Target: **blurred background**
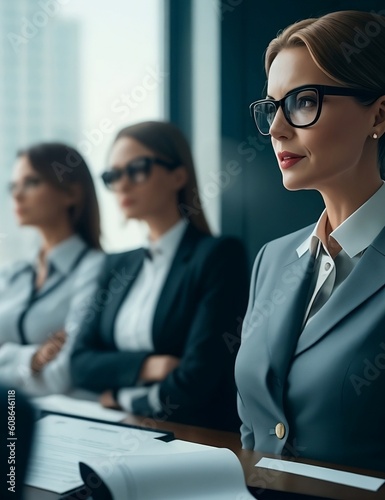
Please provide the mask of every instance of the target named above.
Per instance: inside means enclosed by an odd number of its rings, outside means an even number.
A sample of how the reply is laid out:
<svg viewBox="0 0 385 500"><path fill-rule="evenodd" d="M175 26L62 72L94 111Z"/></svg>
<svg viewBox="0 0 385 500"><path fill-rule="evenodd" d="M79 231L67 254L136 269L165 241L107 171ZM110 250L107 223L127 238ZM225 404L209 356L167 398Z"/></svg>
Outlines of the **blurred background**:
<svg viewBox="0 0 385 500"><path fill-rule="evenodd" d="M118 129L129 123L146 119L159 119L165 116L164 101L165 83L163 2L158 0L145 0L138 2L123 0L100 1L84 0L1 0L0 17L2 48L0 55L0 145L1 165L0 169L1 261L22 257L35 237L35 232L16 228L13 220L11 202L6 191L17 149L42 140L64 141L76 147L85 157L94 175L101 208L104 246L112 251L139 244L141 233L138 227L128 227L118 210L111 193L106 192L100 181L100 174L107 166L108 150Z"/></svg>
<svg viewBox="0 0 385 500"><path fill-rule="evenodd" d="M262 5L256 0L40 0L0 0L0 265L28 256L32 245L36 244L36 235L27 228L18 229L13 218L11 201L7 191L17 150L32 143L47 140L64 141L76 147L85 157L93 173L101 206L104 249L110 251L133 248L142 243L144 232L140 224L124 221L111 194L105 191L100 180L100 174L107 166L108 152L117 131L124 126L147 119L168 119L182 128L192 144L203 205L213 232L239 236L246 245L251 262L264 242L317 220L322 208L321 198L314 192L288 192L284 190L268 139L258 136L249 114L248 104L262 96L265 79L263 68L263 54L267 44L281 28L301 18L321 15L334 10L353 9L384 12L382 2L374 0L317 0L312 2L279 0Z"/></svg>

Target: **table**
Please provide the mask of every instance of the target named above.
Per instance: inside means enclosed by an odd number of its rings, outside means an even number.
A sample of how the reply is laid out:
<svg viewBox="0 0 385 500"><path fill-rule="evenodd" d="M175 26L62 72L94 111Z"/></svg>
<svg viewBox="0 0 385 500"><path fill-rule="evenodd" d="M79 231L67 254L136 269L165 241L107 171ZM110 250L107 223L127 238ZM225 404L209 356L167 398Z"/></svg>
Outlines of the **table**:
<svg viewBox="0 0 385 500"><path fill-rule="evenodd" d="M164 421L157 421L136 416L130 415L123 421L129 424L149 427L172 431L178 439L231 449L238 456L244 471L246 482L254 496L260 499L292 499L304 500L307 496L314 500L318 497L339 500L385 500L385 484L379 491L374 493L369 491L344 486L273 470L256 468L255 464L264 456L274 458L285 458L274 455L241 449L240 434L207 429ZM309 460L301 459L301 462L374 476L385 478L385 472L381 473L350 467L346 467Z"/></svg>
<svg viewBox="0 0 385 500"><path fill-rule="evenodd" d="M157 420L131 415L127 415L123 422L128 424L173 432L176 438L184 440L213 446L229 448L237 455L244 471L246 482L252 494L260 500L315 500L319 499L350 500L385 500L385 485L377 492L373 492L344 486L273 470L260 468L256 468L255 464L264 456L274 458L284 458L273 455L241 449L240 434L197 427L166 421ZM301 462L328 467L385 478L385 472L381 473L350 467L346 467L309 460L301 459ZM26 500L57 500L59 496L50 492L46 492L34 488L26 487Z"/></svg>

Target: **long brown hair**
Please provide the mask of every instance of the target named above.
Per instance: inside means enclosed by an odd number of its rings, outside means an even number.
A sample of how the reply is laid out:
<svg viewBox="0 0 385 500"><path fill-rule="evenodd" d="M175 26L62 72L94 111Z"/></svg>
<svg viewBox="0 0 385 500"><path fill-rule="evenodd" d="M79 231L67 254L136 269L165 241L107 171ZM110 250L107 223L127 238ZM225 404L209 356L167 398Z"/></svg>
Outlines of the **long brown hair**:
<svg viewBox="0 0 385 500"><path fill-rule="evenodd" d="M85 161L78 151L64 143L51 143L41 143L33 145L18 152L18 156L26 156L34 169L51 185L58 190L67 191L73 186L78 186L80 189L80 195L78 203L69 208L69 216L74 232L78 234L91 248L100 249L100 216L97 198L93 180L88 167Z"/></svg>
<svg viewBox="0 0 385 500"><path fill-rule="evenodd" d="M311 18L300 21L289 26L270 42L265 55L265 69L268 76L272 62L281 50L300 46L306 46L313 60L320 70L340 84L352 88L365 89L381 96L385 94L385 71L382 61L385 61L385 16L379 14L360 11L347 10L329 13L319 18ZM383 175L385 170L385 134L378 140L378 156L379 164Z"/></svg>
<svg viewBox="0 0 385 500"><path fill-rule="evenodd" d="M123 128L117 135L114 142L121 138L133 138L151 150L157 155L164 159L177 164L183 166L187 169L188 177L187 183L180 191L178 195L178 207L180 212L185 219L189 219L192 224L198 229L209 234L211 233L204 212L199 195L194 164L190 147L186 139L180 130L173 123L158 121L146 121Z"/></svg>

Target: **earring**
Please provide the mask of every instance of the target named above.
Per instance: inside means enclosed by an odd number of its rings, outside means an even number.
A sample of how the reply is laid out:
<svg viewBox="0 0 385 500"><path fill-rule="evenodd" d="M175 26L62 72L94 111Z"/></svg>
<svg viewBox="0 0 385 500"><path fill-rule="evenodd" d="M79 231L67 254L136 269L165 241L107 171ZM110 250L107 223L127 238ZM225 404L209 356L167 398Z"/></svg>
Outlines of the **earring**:
<svg viewBox="0 0 385 500"><path fill-rule="evenodd" d="M373 133L372 137L373 139L377 139L378 137L377 133Z"/></svg>

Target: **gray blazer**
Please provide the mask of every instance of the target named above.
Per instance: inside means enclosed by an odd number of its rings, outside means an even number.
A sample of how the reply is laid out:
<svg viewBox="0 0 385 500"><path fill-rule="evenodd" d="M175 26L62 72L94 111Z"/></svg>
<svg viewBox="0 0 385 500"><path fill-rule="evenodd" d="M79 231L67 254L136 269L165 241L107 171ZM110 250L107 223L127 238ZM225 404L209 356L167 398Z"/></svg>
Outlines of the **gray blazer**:
<svg viewBox="0 0 385 500"><path fill-rule="evenodd" d="M0 383L21 389L30 396L40 396L53 393L63 393L70 389L69 355L89 302L95 292L98 276L105 259L104 253L98 250L90 249L79 236L73 235L52 249L48 255L49 275L43 286L38 290L34 290L35 272L35 262L17 262L0 271ZM56 358L46 365L39 375L34 375L31 371L31 359L38 348L54 333L63 329L68 333L66 343Z"/></svg>
<svg viewBox="0 0 385 500"><path fill-rule="evenodd" d="M254 265L248 309L243 326L241 346L237 357L235 371L238 390L238 410L243 423L241 427L243 447L271 453L296 456L380 470L385 470L385 403L385 228L367 249L352 272L315 316L307 324L301 334L301 325L304 314L304 304L300 304L301 287L312 278L312 260L308 251L299 259L295 249L310 235L314 225L268 243L260 250Z"/></svg>

